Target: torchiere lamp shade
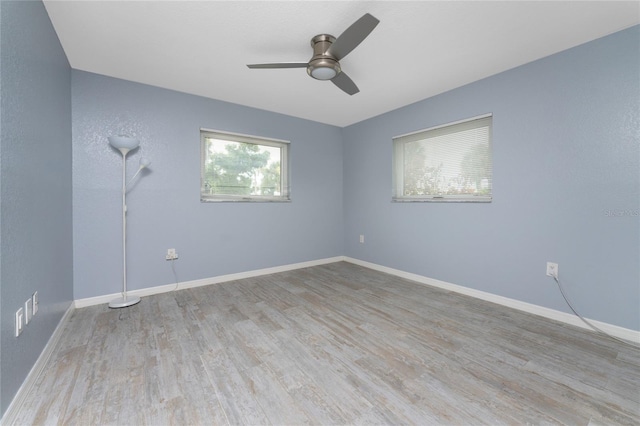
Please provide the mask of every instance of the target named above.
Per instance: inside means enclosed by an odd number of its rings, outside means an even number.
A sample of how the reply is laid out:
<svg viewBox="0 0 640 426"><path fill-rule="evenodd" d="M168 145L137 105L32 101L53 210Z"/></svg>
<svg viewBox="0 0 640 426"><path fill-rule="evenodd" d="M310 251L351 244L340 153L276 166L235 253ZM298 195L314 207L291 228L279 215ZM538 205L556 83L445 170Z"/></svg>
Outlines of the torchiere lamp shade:
<svg viewBox="0 0 640 426"><path fill-rule="evenodd" d="M120 136L112 136L108 137L109 142L114 148L119 149L124 149L131 150L137 148L139 145L139 140L126 136L118 135Z"/></svg>

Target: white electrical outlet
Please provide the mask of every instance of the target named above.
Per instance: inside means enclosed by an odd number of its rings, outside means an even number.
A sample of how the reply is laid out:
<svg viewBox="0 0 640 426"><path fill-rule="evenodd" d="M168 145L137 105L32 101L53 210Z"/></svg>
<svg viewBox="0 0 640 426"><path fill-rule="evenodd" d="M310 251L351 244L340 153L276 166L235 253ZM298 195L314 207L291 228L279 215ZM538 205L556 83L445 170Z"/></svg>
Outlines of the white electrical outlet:
<svg viewBox="0 0 640 426"><path fill-rule="evenodd" d="M24 304L24 319L25 325L29 324L33 315L33 309L32 298L29 298Z"/></svg>
<svg viewBox="0 0 640 426"><path fill-rule="evenodd" d="M556 263L551 262L547 262L546 275L558 279L558 264Z"/></svg>
<svg viewBox="0 0 640 426"><path fill-rule="evenodd" d="M34 317L38 311L38 303L39 305L38 298L38 293L37 291L33 293L32 298L32 313Z"/></svg>
<svg viewBox="0 0 640 426"><path fill-rule="evenodd" d="M359 242L363 244L365 241L364 235L360 235L359 238Z"/></svg>
<svg viewBox="0 0 640 426"><path fill-rule="evenodd" d="M22 332L24 327L23 322L24 315L23 314L23 307L19 308L15 315L15 336L18 337Z"/></svg>
<svg viewBox="0 0 640 426"><path fill-rule="evenodd" d="M175 248L171 248L167 250L166 259L167 260L173 260L178 259L178 255Z"/></svg>

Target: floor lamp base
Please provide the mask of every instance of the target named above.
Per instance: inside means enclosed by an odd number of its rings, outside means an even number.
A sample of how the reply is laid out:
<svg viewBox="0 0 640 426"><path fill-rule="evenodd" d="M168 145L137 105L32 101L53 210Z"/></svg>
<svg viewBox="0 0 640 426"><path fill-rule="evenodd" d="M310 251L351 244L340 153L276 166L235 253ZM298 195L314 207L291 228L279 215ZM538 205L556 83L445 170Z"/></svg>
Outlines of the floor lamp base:
<svg viewBox="0 0 640 426"><path fill-rule="evenodd" d="M131 306L136 304L140 302L140 297L124 295L120 297L109 302L109 308L121 308Z"/></svg>

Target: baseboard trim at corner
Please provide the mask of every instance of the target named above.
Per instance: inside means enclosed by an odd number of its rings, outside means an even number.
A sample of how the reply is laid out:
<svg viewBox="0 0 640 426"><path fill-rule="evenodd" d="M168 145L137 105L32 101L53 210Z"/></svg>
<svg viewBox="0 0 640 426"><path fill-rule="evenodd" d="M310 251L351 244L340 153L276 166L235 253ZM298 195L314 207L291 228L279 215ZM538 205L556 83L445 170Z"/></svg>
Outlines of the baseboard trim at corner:
<svg viewBox="0 0 640 426"><path fill-rule="evenodd" d="M283 272L315 266L338 262L346 260L344 256L336 256L338 257L327 258L261 269L207 278L189 281L180 282L176 284L163 285L128 291L128 295L143 297L173 291L204 286L242 279ZM74 301L75 308L80 308L108 303L112 300L121 296L121 293L115 293L101 296L79 299Z"/></svg>
<svg viewBox="0 0 640 426"><path fill-rule="evenodd" d="M27 396L46 366L58 343L62 336L65 325L69 320L75 309L74 303L71 303L57 325L47 343L20 387L6 411L4 415L0 421L0 425L10 425L14 423L22 407Z"/></svg>
<svg viewBox="0 0 640 426"><path fill-rule="evenodd" d="M594 332L594 330L588 326L576 316L571 314L517 300L470 288L399 270L387 267L373 263L349 257L344 257L344 261L351 263L370 269L386 273L417 282L421 284L432 286L462 294L522 311L582 328ZM640 343L640 332L622 327L594 320L588 319L592 324L611 335L635 343Z"/></svg>

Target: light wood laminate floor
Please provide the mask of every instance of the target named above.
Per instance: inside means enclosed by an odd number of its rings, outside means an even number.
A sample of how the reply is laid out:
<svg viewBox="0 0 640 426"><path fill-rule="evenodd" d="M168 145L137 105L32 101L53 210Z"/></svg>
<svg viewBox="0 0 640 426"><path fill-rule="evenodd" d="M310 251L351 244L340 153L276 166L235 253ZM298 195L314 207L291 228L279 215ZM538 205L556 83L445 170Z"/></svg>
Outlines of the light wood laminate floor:
<svg viewBox="0 0 640 426"><path fill-rule="evenodd" d="M508 424L566 424L571 425L640 424L640 351L588 331L342 262L146 297L136 306L111 311L106 305L78 309L72 314L49 364L28 396L15 424L122 425L180 425L417 424L489 425Z"/></svg>

